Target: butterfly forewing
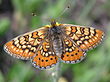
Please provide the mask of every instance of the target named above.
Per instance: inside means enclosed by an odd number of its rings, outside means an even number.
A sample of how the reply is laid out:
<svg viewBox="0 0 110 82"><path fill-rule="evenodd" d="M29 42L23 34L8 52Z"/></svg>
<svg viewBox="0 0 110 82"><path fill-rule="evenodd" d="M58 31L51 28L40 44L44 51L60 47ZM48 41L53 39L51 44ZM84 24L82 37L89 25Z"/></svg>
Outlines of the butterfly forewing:
<svg viewBox="0 0 110 82"><path fill-rule="evenodd" d="M46 27L43 27L40 29L30 32L24 34L17 37L10 41L5 44L4 49L6 52L12 56L16 57L17 58L27 60L32 58L35 54L38 47L42 40L44 40L46 33L46 29L49 27L44 26Z"/></svg>
<svg viewBox="0 0 110 82"><path fill-rule="evenodd" d="M76 45L80 47L80 49L82 49L86 51L91 49L97 46L102 40L104 36L104 32L100 30L96 29L92 27L88 27L75 25L67 24L63 24L60 26L64 26L64 27L66 31L65 31L68 37L70 37L76 44Z"/></svg>

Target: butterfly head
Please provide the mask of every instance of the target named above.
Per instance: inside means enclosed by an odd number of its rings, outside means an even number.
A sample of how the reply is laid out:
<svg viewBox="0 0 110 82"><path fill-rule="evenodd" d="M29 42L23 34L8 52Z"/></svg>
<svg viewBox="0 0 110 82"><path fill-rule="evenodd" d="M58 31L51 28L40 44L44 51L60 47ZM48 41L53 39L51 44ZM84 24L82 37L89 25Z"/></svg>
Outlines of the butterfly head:
<svg viewBox="0 0 110 82"><path fill-rule="evenodd" d="M54 20L51 20L51 26L50 31L51 35L56 35L57 33L57 35L61 33L60 24Z"/></svg>
<svg viewBox="0 0 110 82"><path fill-rule="evenodd" d="M51 27L59 26L59 23L54 20L56 19L52 19L51 22Z"/></svg>

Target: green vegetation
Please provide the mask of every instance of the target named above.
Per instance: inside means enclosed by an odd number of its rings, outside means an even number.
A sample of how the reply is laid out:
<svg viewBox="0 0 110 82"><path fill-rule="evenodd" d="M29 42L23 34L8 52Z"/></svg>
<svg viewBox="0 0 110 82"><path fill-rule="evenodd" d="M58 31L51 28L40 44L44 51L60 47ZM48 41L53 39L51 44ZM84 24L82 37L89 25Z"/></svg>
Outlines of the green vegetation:
<svg viewBox="0 0 110 82"><path fill-rule="evenodd" d="M10 0L12 6L12 10L10 10L11 6L7 5L7 10L3 9L6 11L0 10L0 17L0 82L43 82L43 81L47 82L51 82L55 81L56 78L58 79L58 78L63 81L64 80L62 78L66 79L64 81L73 82L110 82L110 31L110 11L109 13L110 8L110 4L109 0L59 0ZM8 41L16 36L24 33L38 28L44 25L50 24L50 19L54 19L56 20L60 23L75 24L86 26L92 26L104 30L106 35L101 45L92 50L87 52L88 55L86 57L83 61L77 64L67 64L61 63L61 67L59 67L60 71L60 72L58 76L59 77L54 77L51 75L56 73L56 69L50 70L39 70L33 67L29 61L24 61L16 59L6 54L3 50L3 45ZM0 1L0 7L2 3L3 5L3 1L4 0ZM36 16L32 16L32 12L36 14ZM70 8L66 10L66 9L69 4ZM61 12L65 11L63 14ZM57 72L59 71L58 69Z"/></svg>

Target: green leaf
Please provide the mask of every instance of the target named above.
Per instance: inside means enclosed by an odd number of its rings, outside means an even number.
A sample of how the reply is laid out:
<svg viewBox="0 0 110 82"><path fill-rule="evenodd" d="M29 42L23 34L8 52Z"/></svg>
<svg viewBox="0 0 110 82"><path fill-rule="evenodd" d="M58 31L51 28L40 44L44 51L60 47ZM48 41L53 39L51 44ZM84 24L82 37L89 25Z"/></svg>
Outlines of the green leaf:
<svg viewBox="0 0 110 82"><path fill-rule="evenodd" d="M4 82L4 78L1 72L0 73L0 82Z"/></svg>
<svg viewBox="0 0 110 82"><path fill-rule="evenodd" d="M10 22L8 18L3 18L5 19L0 20L0 35L3 35L6 31L6 29L7 31L10 26Z"/></svg>

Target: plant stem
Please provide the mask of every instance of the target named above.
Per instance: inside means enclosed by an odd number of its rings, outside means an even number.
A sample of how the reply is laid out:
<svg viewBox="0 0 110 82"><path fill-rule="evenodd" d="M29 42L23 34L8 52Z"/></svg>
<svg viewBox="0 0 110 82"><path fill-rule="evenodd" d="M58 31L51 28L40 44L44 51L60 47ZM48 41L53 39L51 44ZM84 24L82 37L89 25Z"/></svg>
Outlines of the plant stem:
<svg viewBox="0 0 110 82"><path fill-rule="evenodd" d="M59 78L61 74L61 62L59 62L55 67L47 71L50 76L49 78L51 78L51 81L54 82L58 82Z"/></svg>

